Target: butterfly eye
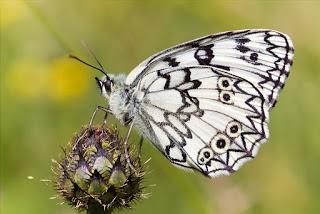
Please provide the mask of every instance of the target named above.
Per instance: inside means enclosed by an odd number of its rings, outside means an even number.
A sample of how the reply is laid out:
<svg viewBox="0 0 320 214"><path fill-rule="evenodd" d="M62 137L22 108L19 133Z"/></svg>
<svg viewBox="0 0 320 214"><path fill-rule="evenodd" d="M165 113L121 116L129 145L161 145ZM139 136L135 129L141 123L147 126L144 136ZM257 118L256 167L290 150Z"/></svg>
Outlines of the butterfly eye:
<svg viewBox="0 0 320 214"><path fill-rule="evenodd" d="M218 88L224 90L231 90L232 86L232 82L230 78L224 77L220 77L218 80Z"/></svg>
<svg viewBox="0 0 320 214"><path fill-rule="evenodd" d="M211 143L211 147L215 153L221 154L226 152L226 151L230 146L230 139L225 135L221 133L219 133L212 139Z"/></svg>
<svg viewBox="0 0 320 214"><path fill-rule="evenodd" d="M234 138L238 137L240 134L242 130L241 124L239 122L235 121L230 121L232 122L229 122L226 128L226 132L229 137Z"/></svg>
<svg viewBox="0 0 320 214"><path fill-rule="evenodd" d="M205 147L206 148L201 149L198 154L198 163L201 165L209 164L207 163L210 162L214 155L214 151L213 153L212 149Z"/></svg>
<svg viewBox="0 0 320 214"><path fill-rule="evenodd" d="M228 91L221 91L220 95L219 97L222 102L228 104L232 104L233 102L234 94L232 92Z"/></svg>

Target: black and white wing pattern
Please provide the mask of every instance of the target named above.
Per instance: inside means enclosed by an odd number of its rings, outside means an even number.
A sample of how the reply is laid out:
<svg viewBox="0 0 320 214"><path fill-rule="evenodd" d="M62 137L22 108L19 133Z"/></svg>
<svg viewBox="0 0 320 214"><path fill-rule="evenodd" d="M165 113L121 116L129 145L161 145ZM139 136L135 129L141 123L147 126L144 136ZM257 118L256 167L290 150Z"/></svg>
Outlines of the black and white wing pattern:
<svg viewBox="0 0 320 214"><path fill-rule="evenodd" d="M269 112L269 108L261 91L261 87L253 84L243 78L228 74L223 70L206 66L196 66L181 68L159 70L153 73L155 77L153 81L141 84L142 90L138 93L143 93L143 98L140 104L139 112L135 116L142 131L165 156L175 165L197 170L208 176L212 177L224 174L229 174L237 170L246 161L254 158L261 144L265 142L269 135L267 125Z"/></svg>
<svg viewBox="0 0 320 214"><path fill-rule="evenodd" d="M246 30L230 31L211 35L178 45L151 56L135 68L127 77L126 84L132 87L136 86L146 74L162 69L167 68L182 67L200 65L207 65L216 68L220 68L231 74L242 77L254 84L258 85L262 88L261 92L265 95L270 106L274 106L276 102L279 92L284 86L285 81L289 74L289 71L292 64L294 48L290 38L286 34L271 30Z"/></svg>
<svg viewBox="0 0 320 214"><path fill-rule="evenodd" d="M134 125L175 165L200 171L205 175L212 177L237 171L243 163L255 157L261 144L267 141L269 135L268 126L269 112L276 102L280 91L283 87L288 76L293 57L293 44L287 35L271 30L240 30L211 35L179 45L161 52L147 59L134 69L128 76L125 84L134 91L135 102L138 107L134 117Z"/></svg>

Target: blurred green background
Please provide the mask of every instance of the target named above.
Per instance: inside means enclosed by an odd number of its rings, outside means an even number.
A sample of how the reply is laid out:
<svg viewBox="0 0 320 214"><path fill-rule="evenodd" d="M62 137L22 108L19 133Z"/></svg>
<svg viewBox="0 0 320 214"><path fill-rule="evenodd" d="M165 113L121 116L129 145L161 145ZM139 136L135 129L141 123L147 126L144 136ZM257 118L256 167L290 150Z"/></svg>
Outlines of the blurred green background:
<svg viewBox="0 0 320 214"><path fill-rule="evenodd" d="M1 62L0 68L1 112L1 184L0 191L1 213L5 214L30 213L69 214L77 212L66 205L57 205L62 201L48 199L55 194L51 187L40 181L51 177L51 158L56 158L73 133L79 130L80 126L87 123L96 105L104 105L105 101L100 97L94 78L99 73L66 57L70 52L89 61L93 61L81 46L80 40L85 40L98 56L109 71L127 73L143 59L156 52L187 40L222 31L247 28L269 28L284 32L292 37L295 47L295 57L291 75L276 107L272 112L270 125L271 137L268 144L263 145L257 158L244 166L234 175L210 180L198 174L185 172L170 165L149 143L145 143L143 148L145 159L151 157L150 167L151 173L147 176L146 185L157 184L145 191L153 193L151 198L137 203L131 211L124 210L117 213L143 213L208 214L215 213L224 214L247 213L320 213L320 104L319 98L320 86L320 5L319 1L169 1L152 1L54 0L21 1L17 0L0 0ZM132 142L139 137L135 133ZM33 181L27 178L33 176Z"/></svg>

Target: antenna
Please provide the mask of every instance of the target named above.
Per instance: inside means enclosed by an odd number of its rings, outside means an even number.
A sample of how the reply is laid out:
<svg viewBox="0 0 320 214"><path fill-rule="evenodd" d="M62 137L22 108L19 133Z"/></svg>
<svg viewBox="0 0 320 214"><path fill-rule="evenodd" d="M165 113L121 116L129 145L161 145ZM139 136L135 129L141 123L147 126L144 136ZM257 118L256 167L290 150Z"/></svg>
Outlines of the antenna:
<svg viewBox="0 0 320 214"><path fill-rule="evenodd" d="M75 56L71 54L69 54L69 57L78 61L88 66L100 71L101 72L105 75L108 80L112 80L110 78L107 74L103 66L100 62L96 56L93 52L82 39L81 42L81 43L84 48L88 51L91 57L93 57L99 66L99 67L94 66Z"/></svg>
<svg viewBox="0 0 320 214"><path fill-rule="evenodd" d="M104 72L105 74L105 70L103 66L100 62L96 56L93 52L88 46L83 39L82 41L81 39L81 43L83 46L95 60L100 67Z"/></svg>
<svg viewBox="0 0 320 214"><path fill-rule="evenodd" d="M92 65L73 55L71 54L69 54L69 57L78 61L88 66L100 71L101 72L108 77L108 76L104 70L95 66Z"/></svg>

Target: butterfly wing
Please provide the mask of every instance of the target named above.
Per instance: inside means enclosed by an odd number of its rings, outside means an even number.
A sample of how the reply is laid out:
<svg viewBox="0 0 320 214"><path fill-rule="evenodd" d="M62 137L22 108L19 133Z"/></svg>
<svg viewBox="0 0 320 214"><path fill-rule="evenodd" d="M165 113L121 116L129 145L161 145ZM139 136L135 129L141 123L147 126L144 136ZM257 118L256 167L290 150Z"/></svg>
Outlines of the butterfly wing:
<svg viewBox="0 0 320 214"><path fill-rule="evenodd" d="M245 162L255 157L261 144L265 142L269 136L268 127L269 109L275 105L280 91L283 87L288 76L293 57L293 46L289 37L282 33L270 30L241 30L214 34L170 48L152 56L136 67L128 76L126 80L126 85L135 91L136 101L139 105L134 121L137 128L175 165L197 170L210 177L231 173L237 170Z"/></svg>
<svg viewBox="0 0 320 214"><path fill-rule="evenodd" d="M208 176L212 177L224 174L229 174L237 170L245 162L255 157L259 147L268 137L268 111L270 107L266 102L265 96L261 93L262 88L241 77L229 74L224 70L207 66L194 66L190 67L162 69L148 74L148 79L142 78L136 96L141 98L139 109L135 117L136 125L171 162L176 165L197 170Z"/></svg>
<svg viewBox="0 0 320 214"><path fill-rule="evenodd" d="M126 80L126 84L131 87L136 87L144 77L150 73L163 69L179 67L183 67L199 65L204 65L222 69L230 74L242 77L254 84L259 86L262 93L266 96L266 100L270 106L274 106L276 102L279 92L283 87L286 79L288 76L293 57L293 44L288 36L279 32L271 30L239 30L210 35L205 37L181 44L163 51L148 58L134 69L128 76Z"/></svg>

